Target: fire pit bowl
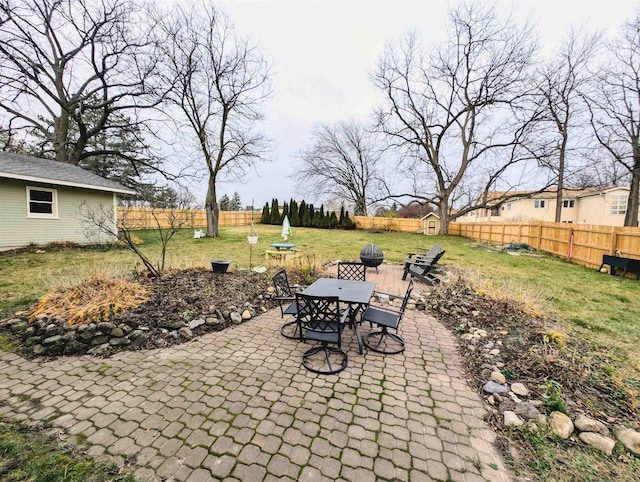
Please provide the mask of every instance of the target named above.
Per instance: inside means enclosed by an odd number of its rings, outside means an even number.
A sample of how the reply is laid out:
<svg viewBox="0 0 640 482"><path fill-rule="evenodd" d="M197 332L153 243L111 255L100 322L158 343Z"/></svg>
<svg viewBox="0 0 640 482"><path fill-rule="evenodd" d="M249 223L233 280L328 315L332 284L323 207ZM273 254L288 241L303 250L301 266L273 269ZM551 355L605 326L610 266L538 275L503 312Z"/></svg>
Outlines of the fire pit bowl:
<svg viewBox="0 0 640 482"><path fill-rule="evenodd" d="M361 262L367 267L377 268L383 261L384 258L382 250L375 244L369 244L361 249L360 256Z"/></svg>

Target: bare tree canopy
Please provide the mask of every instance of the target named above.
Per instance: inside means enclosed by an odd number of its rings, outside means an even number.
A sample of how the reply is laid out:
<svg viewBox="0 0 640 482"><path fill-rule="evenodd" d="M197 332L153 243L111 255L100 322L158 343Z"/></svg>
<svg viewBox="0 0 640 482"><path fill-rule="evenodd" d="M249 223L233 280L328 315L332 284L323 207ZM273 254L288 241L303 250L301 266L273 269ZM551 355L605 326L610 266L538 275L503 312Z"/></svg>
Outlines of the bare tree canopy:
<svg viewBox="0 0 640 482"><path fill-rule="evenodd" d="M364 126L352 120L348 122L342 122L333 126L325 125L317 126L314 132L314 144L299 154L300 167L294 175L298 182L298 190L336 198L353 206L355 215L367 215L368 209L375 200L380 191L380 176L379 169L382 153L375 134L368 132Z"/></svg>
<svg viewBox="0 0 640 482"><path fill-rule="evenodd" d="M169 91L167 101L179 110L183 123L196 141L208 174L208 189L205 202L207 217L207 236L218 237L218 223L219 209L216 192L217 184L223 177L240 177L266 154L266 139L263 133L256 131L256 123L263 118L260 108L270 93L269 66L254 44L236 32L227 16L212 5L203 5L202 8L190 9L177 8L159 19L162 36L159 40L163 46L167 60L164 66L164 82Z"/></svg>
<svg viewBox="0 0 640 482"><path fill-rule="evenodd" d="M533 148L542 165L552 170L557 178L555 221L560 223L563 205L562 199L565 180L571 173L569 164L574 154L580 154L579 146L584 146L584 122L580 122L584 109L582 95L590 78L589 65L594 60L601 37L599 33L589 34L578 31L570 31L559 52L540 69L538 86L541 120L536 131L537 146Z"/></svg>
<svg viewBox="0 0 640 482"><path fill-rule="evenodd" d="M491 6L471 2L462 4L450 14L449 38L441 47L427 54L413 34L386 48L373 75L374 82L385 95L385 105L378 110L379 126L394 145L404 150L411 161L409 168L413 181L413 192L398 193L394 186L388 186L390 197L407 196L437 205L441 220L441 233L447 233L449 221L487 203L487 190L495 189L498 182L513 165L531 159L530 154L519 146L526 140L531 120L526 111L518 109L523 96L531 87L531 69L537 45L528 26L520 28L509 18L500 20Z"/></svg>
<svg viewBox="0 0 640 482"><path fill-rule="evenodd" d="M594 79L592 91L586 96L594 134L598 142L609 156L627 171L630 177L630 189L624 223L625 226L638 226L638 213L640 189L640 13L627 22L621 35L607 46L609 62L600 69ZM602 164L606 166L606 161Z"/></svg>
<svg viewBox="0 0 640 482"><path fill-rule="evenodd" d="M106 135L125 130L131 135L140 135L139 123L135 120L138 109L152 106L159 102L157 94L152 101L149 94L154 93L153 75L157 60L153 43L149 41L149 33L141 19L138 2L133 0L105 0L97 2L88 0L0 0L0 13L2 25L0 32L0 113L4 114L3 129L18 143L31 135L42 141L41 152L52 155L56 160L77 165L84 159L100 155L120 155L133 162L145 163L144 159L104 147L92 140L101 134Z"/></svg>

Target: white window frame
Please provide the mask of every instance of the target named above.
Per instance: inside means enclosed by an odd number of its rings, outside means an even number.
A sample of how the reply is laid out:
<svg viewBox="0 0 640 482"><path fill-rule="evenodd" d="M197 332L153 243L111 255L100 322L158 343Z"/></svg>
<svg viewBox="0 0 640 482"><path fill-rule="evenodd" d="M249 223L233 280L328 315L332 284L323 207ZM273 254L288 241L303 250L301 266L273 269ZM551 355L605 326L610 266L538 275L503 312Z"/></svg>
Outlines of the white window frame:
<svg viewBox="0 0 640 482"><path fill-rule="evenodd" d="M563 200L563 208L574 208L575 206L575 200L571 199L572 200Z"/></svg>
<svg viewBox="0 0 640 482"><path fill-rule="evenodd" d="M46 188L31 186L26 186L26 202L27 218L50 219L58 219L58 210L57 191L56 189ZM30 206L31 200L31 191L35 191L52 192L52 213L37 213L31 212ZM46 202L40 201L32 201L35 202L45 203Z"/></svg>
<svg viewBox="0 0 640 482"><path fill-rule="evenodd" d="M535 200L534 203L534 208L545 208L545 200Z"/></svg>
<svg viewBox="0 0 640 482"><path fill-rule="evenodd" d="M623 194L619 195L612 196L611 201L610 215L622 215L626 214L628 205L628 196Z"/></svg>

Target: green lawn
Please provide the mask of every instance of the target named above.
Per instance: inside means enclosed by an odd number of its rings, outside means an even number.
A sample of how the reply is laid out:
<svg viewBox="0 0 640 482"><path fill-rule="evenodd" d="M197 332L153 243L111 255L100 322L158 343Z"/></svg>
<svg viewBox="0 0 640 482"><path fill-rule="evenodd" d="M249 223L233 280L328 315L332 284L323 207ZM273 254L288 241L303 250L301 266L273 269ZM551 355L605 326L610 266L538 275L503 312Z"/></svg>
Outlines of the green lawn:
<svg viewBox="0 0 640 482"><path fill-rule="evenodd" d="M402 263L408 251L440 242L446 252L440 263L466 269L492 291L504 293L528 303L531 308L552 315L565 330L577 330L581 335L619 349L619 356L627 361L633 369L640 369L640 356L637 349L637 341L640 337L640 324L637 320L637 308L640 304L640 284L634 280L610 276L551 257L513 256L502 253L489 252L472 246L474 242L465 238L432 236L404 233L373 233L362 231L348 231L295 228L290 239L301 251L300 263L318 265L325 261L340 259L357 259L361 248L369 242L381 247L388 262ZM46 248L44 252L0 253L0 317L5 317L15 310L25 308L51 287L61 284L72 284L98 272L125 274L142 268L136 257L126 249L99 249L59 248ZM177 234L169 247L167 262L169 267L209 266L209 260L215 258L232 260L231 269L249 268L248 227L222 228L220 238L192 239L193 230L185 230ZM279 226L258 225L259 242L253 249L253 265L265 264L265 253L270 243L282 241ZM136 233L143 241L142 248L155 260L160 246L154 230Z"/></svg>

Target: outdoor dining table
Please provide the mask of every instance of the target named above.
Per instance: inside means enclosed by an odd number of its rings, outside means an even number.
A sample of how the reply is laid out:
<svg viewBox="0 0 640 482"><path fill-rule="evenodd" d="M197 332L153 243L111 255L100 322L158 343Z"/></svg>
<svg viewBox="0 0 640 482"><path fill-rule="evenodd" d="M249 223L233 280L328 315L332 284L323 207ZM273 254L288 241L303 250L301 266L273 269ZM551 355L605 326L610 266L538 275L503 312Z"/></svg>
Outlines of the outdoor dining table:
<svg viewBox="0 0 640 482"><path fill-rule="evenodd" d="M358 325L356 318L361 309L369 304L370 300L373 295L375 287L375 283L371 282L329 278L320 278L305 289L302 293L308 295L325 297L332 296L337 296L340 302L347 304L352 308L349 316L350 324L354 330L358 344L358 350L359 354L363 354L363 344L361 336L358 330Z"/></svg>

